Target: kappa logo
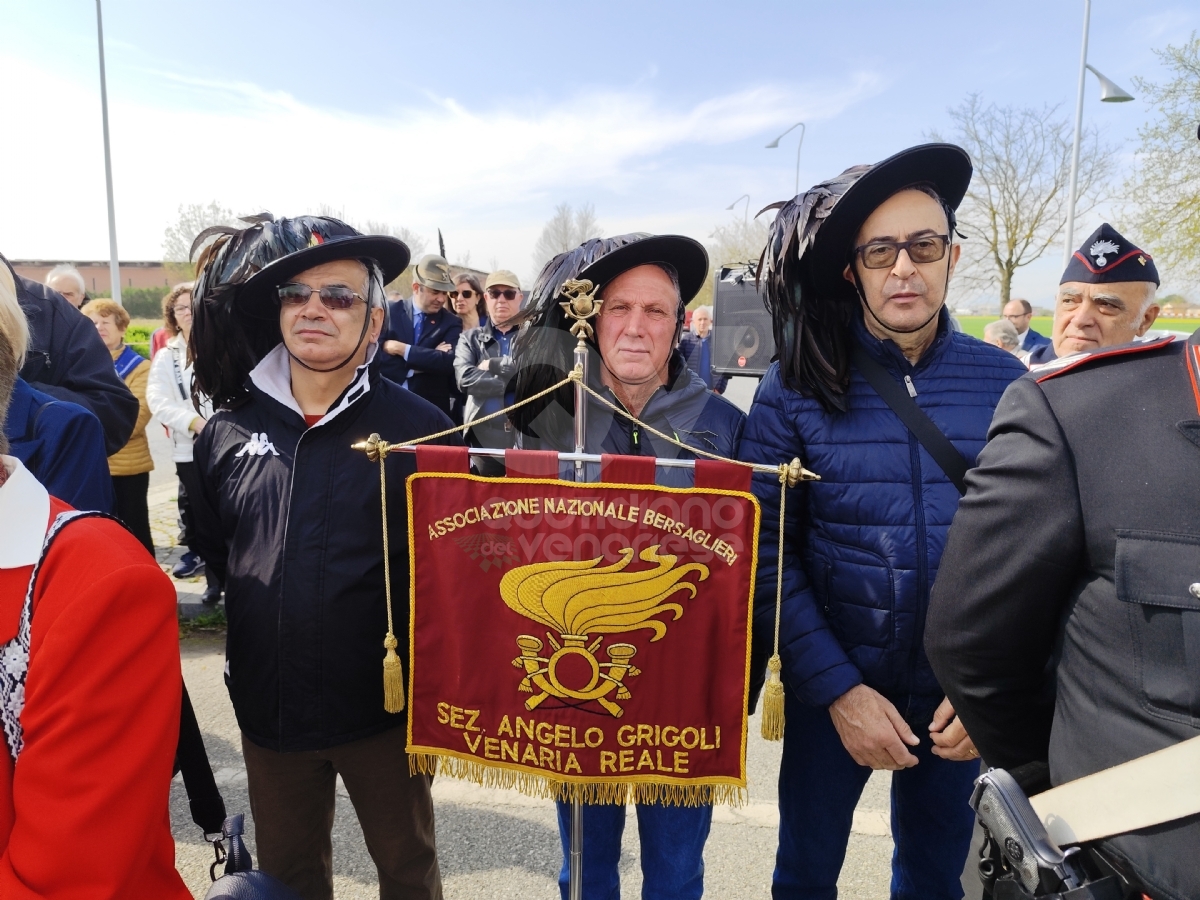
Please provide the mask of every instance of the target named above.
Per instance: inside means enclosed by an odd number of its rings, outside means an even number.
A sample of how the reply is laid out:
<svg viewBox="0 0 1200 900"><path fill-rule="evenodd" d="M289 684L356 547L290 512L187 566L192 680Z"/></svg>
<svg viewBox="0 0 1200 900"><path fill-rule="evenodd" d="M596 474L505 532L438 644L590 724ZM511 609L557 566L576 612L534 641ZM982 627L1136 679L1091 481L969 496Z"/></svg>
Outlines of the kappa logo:
<svg viewBox="0 0 1200 900"><path fill-rule="evenodd" d="M238 458L245 456L265 456L268 452L276 456L280 455L270 440L266 432L260 433L254 432L251 437L235 455Z"/></svg>
<svg viewBox="0 0 1200 900"><path fill-rule="evenodd" d="M1108 263L1107 256L1115 256L1119 251L1119 245L1109 240L1097 240L1089 249L1089 254L1095 257L1097 267L1103 268Z"/></svg>

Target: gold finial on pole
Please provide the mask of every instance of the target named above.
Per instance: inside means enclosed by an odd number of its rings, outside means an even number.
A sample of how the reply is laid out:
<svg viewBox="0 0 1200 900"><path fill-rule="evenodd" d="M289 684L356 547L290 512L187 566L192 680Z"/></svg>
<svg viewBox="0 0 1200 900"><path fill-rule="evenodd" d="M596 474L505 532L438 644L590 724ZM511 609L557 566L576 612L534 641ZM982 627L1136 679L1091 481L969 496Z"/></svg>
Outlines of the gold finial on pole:
<svg viewBox="0 0 1200 900"><path fill-rule="evenodd" d="M352 449L361 450L365 452L371 462L376 462L386 457L392 450L394 445L390 444L382 439L378 433L372 433L366 440L357 442L352 445Z"/></svg>
<svg viewBox="0 0 1200 900"><path fill-rule="evenodd" d="M592 281L585 279L571 279L564 282L561 293L567 300L559 303L565 313L575 321L570 330L581 342L595 335L589 320L598 314L603 301L595 297L596 288Z"/></svg>
<svg viewBox="0 0 1200 900"><path fill-rule="evenodd" d="M820 480L820 476L803 467L798 456L788 464L780 464L780 481L785 482L789 488L793 488L803 481Z"/></svg>

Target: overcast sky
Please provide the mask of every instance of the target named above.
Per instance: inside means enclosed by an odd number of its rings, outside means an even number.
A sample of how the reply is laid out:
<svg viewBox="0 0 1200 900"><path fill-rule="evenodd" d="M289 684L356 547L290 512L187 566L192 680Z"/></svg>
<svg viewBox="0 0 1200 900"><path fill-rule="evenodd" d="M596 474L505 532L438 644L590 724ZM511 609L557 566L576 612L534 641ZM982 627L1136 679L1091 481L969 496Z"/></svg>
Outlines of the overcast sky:
<svg viewBox="0 0 1200 900"><path fill-rule="evenodd" d="M772 151L763 145L800 119L807 123L800 168L802 189L855 163L873 162L948 126L947 110L972 91L989 101L1025 106L1060 105L1060 116L1073 116L1083 2L798 2L448 2L205 0L105 0L104 15L118 237L121 259L156 259L179 204L217 202L239 211L295 215L329 203L350 218L382 220L410 227L435 247L440 226L451 257L531 275L533 242L558 202L592 203L605 234L634 230L685 233L704 240L733 214L724 207L749 192L751 212L793 193L798 129ZM88 0L0 2L0 165L4 174L0 250L11 258L102 259L108 254L94 4ZM1089 55L1090 63L1133 94L1133 77L1162 78L1153 49L1184 41L1200 24L1200 3L1094 0ZM1120 148L1119 171L1128 171L1138 126L1151 115L1145 103L1102 104L1091 74L1084 117ZM1058 280L1062 251L1017 276L1016 292L1045 303ZM1077 241L1100 222L1094 216L1077 225Z"/></svg>

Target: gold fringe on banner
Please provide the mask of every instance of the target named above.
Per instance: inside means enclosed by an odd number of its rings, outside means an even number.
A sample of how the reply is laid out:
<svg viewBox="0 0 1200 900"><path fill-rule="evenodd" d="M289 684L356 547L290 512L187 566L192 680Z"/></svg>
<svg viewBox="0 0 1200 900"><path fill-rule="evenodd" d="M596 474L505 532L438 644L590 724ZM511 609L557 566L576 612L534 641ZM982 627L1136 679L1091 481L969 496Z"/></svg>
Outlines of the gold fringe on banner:
<svg viewBox="0 0 1200 900"><path fill-rule="evenodd" d="M727 784L679 784L608 782L577 783L560 781L549 777L507 767L492 766L450 755L442 756L429 753L409 753L409 767L412 774L440 775L473 783L487 788L514 789L525 795L541 799L569 802L579 801L591 805L620 805L638 803L693 807L707 805L744 806L748 801L746 788Z"/></svg>

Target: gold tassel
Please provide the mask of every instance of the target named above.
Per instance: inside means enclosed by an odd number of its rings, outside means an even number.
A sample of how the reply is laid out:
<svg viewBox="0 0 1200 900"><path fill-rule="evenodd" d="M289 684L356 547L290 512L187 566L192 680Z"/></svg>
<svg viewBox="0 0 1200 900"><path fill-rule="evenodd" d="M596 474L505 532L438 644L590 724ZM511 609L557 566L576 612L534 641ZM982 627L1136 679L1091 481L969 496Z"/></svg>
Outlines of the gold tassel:
<svg viewBox="0 0 1200 900"><path fill-rule="evenodd" d="M399 713L405 709L405 694L404 681L401 661L395 651L398 643L394 634L389 631L383 642L387 652L383 661L384 707L387 713Z"/></svg>
<svg viewBox="0 0 1200 900"><path fill-rule="evenodd" d="M769 676L763 691L763 704L761 734L765 741L778 741L783 738L785 721L784 708L784 688L782 684L780 674L782 666L780 656L774 653L768 661Z"/></svg>

